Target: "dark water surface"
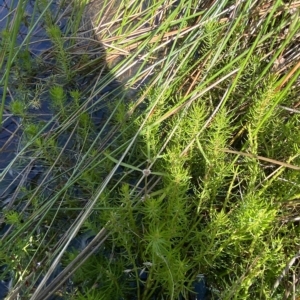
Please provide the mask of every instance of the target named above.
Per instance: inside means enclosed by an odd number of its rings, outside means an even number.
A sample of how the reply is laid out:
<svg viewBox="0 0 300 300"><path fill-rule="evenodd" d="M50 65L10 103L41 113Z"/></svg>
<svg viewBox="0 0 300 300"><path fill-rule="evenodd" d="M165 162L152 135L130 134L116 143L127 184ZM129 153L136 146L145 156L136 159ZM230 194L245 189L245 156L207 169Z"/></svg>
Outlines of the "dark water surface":
<svg viewBox="0 0 300 300"><path fill-rule="evenodd" d="M37 7L35 9L35 1L31 0L22 2L27 2L25 9L25 15L24 19L21 23L18 33L17 40L17 44L20 45L24 42L25 38L28 39L28 34L30 33L30 38L28 42L29 48L32 54L37 55L46 50L51 46L51 44L47 36L43 22L38 20L40 19L41 8ZM21 1L17 0L2 0L0 3L0 29L2 30L10 27L14 17L14 12ZM54 12L58 6L58 1L44 1L50 4L49 9ZM34 24L38 22L38 26L31 27L30 24ZM33 32L30 32L29 27L34 28Z"/></svg>
<svg viewBox="0 0 300 300"><path fill-rule="evenodd" d="M21 22L17 36L16 47L20 54L25 48L30 55L30 61L35 74L28 80L25 73L24 83L15 78L13 74L9 74L9 84L5 99L5 111L3 117L2 127L0 134L0 238L5 239L6 234L13 228L5 223L2 210L12 208L17 211L21 211L26 205L27 196L21 188L25 187L30 190L34 186L42 187L39 196L49 200L53 196L59 185L63 184L63 177L55 180L55 175L50 172L49 167L41 158L33 156L31 150L24 151L23 132L23 121L21 117L13 115L10 110L10 104L17 99L25 97L27 103L33 102L37 96L39 106L30 105L26 110L26 115L30 115L31 119L35 124L40 123L47 125L42 134L46 134L58 128L60 124L55 117L55 113L52 109L49 91L41 92L37 90L48 82L53 77L56 84L66 87L65 79L57 76L56 69L60 67L49 53L49 49L53 46L47 34L44 20L40 18L43 8L36 6L37 1L26 1L24 17ZM108 112L106 107L93 106L103 95L120 88L120 84L113 77L109 86L104 86L89 102L91 117L95 127L100 129ZM0 31L9 30L13 21L15 10L21 2L17 0L5 0L0 2ZM64 148L64 153L70 157L70 163L74 157L74 150L76 146L76 136L67 143L69 136L67 132L62 132L57 138L57 144L60 149ZM12 285L14 274L0 263L0 274L6 274L0 282L0 300L4 299ZM88 90L99 74L92 74L86 75L79 75L72 81L70 89ZM80 251L92 239L92 234L83 234L74 239L69 247L69 251L75 250ZM58 5L60 1L44 1L51 11L51 15L58 16L61 11ZM69 16L58 18L57 25L65 34ZM0 91L0 97L3 98L3 76L6 72L4 59L3 67L0 71L1 80ZM83 193L75 186L71 188L72 197L84 198ZM16 59L11 69L23 71L23 62ZM48 284L61 272L60 264L48 280ZM34 64L39 57L45 62L45 69L40 64L37 68ZM26 95L20 94L19 87L23 84L26 88ZM54 296L49 299L63 299L59 296ZM66 217L66 228L70 227ZM69 94L66 105L71 101ZM0 35L0 43L3 39L3 35ZM42 279L37 280L37 285ZM74 287L69 285L70 290ZM96 53L95 57L101 54ZM35 29L30 31L30 27ZM95 51L100 53L99 49ZM23 152L21 156L19 151Z"/></svg>
<svg viewBox="0 0 300 300"><path fill-rule="evenodd" d="M34 14L34 5L35 1L28 1L25 10L25 17L23 22L21 22L17 37L16 45L21 45L30 32L29 27L31 22L34 23L39 22L37 26L33 26L34 30L31 32L30 37L24 46L27 46L32 56L37 56L51 47L51 43L46 33L45 27L42 21L38 22L39 14L37 8ZM20 125L21 121L19 117L13 116L6 108L4 115L3 129L0 132L0 147L1 151L0 158L0 172L4 169L14 157L14 153L17 149L18 138L20 134ZM14 13L17 6L20 2L19 0L2 0L0 3L0 31L11 28L14 17ZM5 103L7 107L12 99L11 96L14 96L14 91L10 89L10 93L6 93ZM41 108L36 114L43 115L48 115L50 112L45 104ZM53 10L57 5L56 1L53 1L49 8ZM3 86L0 86L0 94L1 100L3 95ZM2 190L0 186L0 200L1 198ZM3 69L0 74L3 76Z"/></svg>
<svg viewBox="0 0 300 300"><path fill-rule="evenodd" d="M0 172L1 176L0 187L0 237L4 236L11 227L3 222L2 210L12 206L18 199L22 199L25 196L22 191L22 187L27 187L35 180L38 185L44 178L42 174L46 174L48 167L44 165L42 161L30 157L30 152L25 152L23 158L13 163L22 147L21 141L22 135L22 118L12 115L9 109L10 102L21 96L14 88L20 85L12 75L10 75L9 84L5 99L5 110L3 116L2 128L0 131ZM24 18L22 19L17 36L16 47L21 46L20 50L27 49L30 54L31 62L38 57L43 55L53 46L47 35L44 22L40 17L42 11L40 7L35 7L36 1L31 0L26 2ZM49 122L53 117L54 113L51 109L51 102L49 98L49 93L44 93L38 94L39 106L27 109L26 113L35 116L36 122L50 123L47 130L53 129L54 123ZM2 0L0 3L0 31L9 30L13 21L15 11L17 7L21 2L18 0ZM25 95L30 101L34 100L38 85L52 75L52 70L40 69L40 73L36 73L35 79L29 83L24 83L28 87L30 95ZM7 270L5 265L1 265L0 273L4 272L6 275L0 282L0 300L5 298L9 288L11 288L13 275ZM44 1L51 11L53 15L57 15L59 11L58 1ZM60 19L57 23L63 32L67 21L67 17ZM53 190L57 182L53 182L52 185L48 183L45 193ZM64 143L68 137L62 136L58 138L58 145ZM49 280L50 281L60 272L59 267L52 275ZM5 71L5 60L4 62L4 68L0 70L1 82ZM95 111L94 118L96 120L102 117L99 112ZM3 86L1 83L0 88L0 97L3 98ZM20 209L26 204L22 202L16 206ZM70 144L65 150L71 149L73 145ZM60 299L60 297L55 296L50 299ZM15 61L14 68L19 61ZM4 37L1 35L1 42ZM31 25L36 23L36 27ZM31 32L30 28L35 28ZM22 65L18 66L22 70ZM49 59L48 64L52 63Z"/></svg>

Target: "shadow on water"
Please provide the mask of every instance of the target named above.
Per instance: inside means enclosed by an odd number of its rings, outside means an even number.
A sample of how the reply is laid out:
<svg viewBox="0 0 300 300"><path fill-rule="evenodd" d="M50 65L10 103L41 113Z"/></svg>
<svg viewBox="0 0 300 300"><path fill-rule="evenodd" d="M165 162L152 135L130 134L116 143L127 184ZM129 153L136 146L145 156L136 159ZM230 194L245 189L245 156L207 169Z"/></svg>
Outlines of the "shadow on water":
<svg viewBox="0 0 300 300"><path fill-rule="evenodd" d="M66 43L70 56L73 69L80 69L82 55L89 54L93 64L84 66L73 76L72 80L67 81L62 73L53 49L53 44L48 36L43 18L41 19L34 28L27 43L19 51L20 55L13 64L12 68L13 72L9 76L9 86L6 95L2 129L0 133L0 171L3 172L15 158L22 145L19 140L22 136L23 122L22 117L13 115L9 108L11 103L21 98L25 102L27 114L35 123L48 124L42 134L52 131L60 125L54 118L58 111L54 111L49 91L50 87L56 85L62 86L67 92L65 106L71 105L73 100L68 91L73 90L88 91L95 89L98 80L98 87L92 96L85 93L86 108L89 112L96 128L102 125L108 111L105 104L108 100L104 96L113 91L124 94L119 83L110 72L105 60L105 50L101 42L97 41L82 42L78 44ZM38 5L35 9L35 1L27 1L24 20L21 22L17 37L17 45L21 45L25 38L30 32L29 25L37 21L42 11ZM30 172L23 172L18 166L18 170L11 168L0 183L0 206L4 206L9 196L19 183L22 177L15 181L16 174L28 173L30 179ZM13 21L15 11L18 1L4 0L0 2L0 31L10 28ZM30 77L23 74L16 78L14 72L23 72L22 68L26 63L22 56L23 54L31 56L26 58L30 64ZM57 21L62 32L66 33L69 15L65 15ZM59 15L58 1L52 1L50 8L53 15ZM1 100L3 95L3 86L0 86L0 94ZM59 140L64 143L66 137L59 136ZM2 78L5 70L5 59L4 66L0 74ZM103 74L103 80L99 79L99 74ZM28 169L29 159L27 163L23 167Z"/></svg>
<svg viewBox="0 0 300 300"><path fill-rule="evenodd" d="M61 86L66 93L65 108L72 107L74 99L70 96L70 91L79 90L83 96L79 105L89 113L95 129L95 135L103 125L109 113L107 103L112 104L112 92L121 95L125 93L119 82L111 74L106 63L105 50L101 42L92 39L74 42L74 36L68 32L68 23L70 16L67 12L68 7L62 8L58 6L59 1L53 1L49 8L54 16L61 16L55 22L66 37L70 37L64 44L68 53L73 72L71 80L67 80L62 72L56 55L55 48L48 35L44 18L40 18L43 8L36 5L37 1L27 1L24 16L18 31L16 44L20 54L13 63L9 77L9 84L5 100L2 128L0 132L0 170L1 174L0 189L0 236L2 240L10 233L13 227L6 224L2 211L13 207L14 210L21 211L26 205L26 193L23 188L32 189L32 185L39 186L43 183L42 195L48 200L55 192L58 185L62 183L54 179L47 164L31 150L24 150L27 146L24 142L24 116L13 115L11 108L12 102L21 99L26 105L26 117L30 117L31 123L40 125L44 128L40 133L41 137L50 135L61 126L64 121L56 117L59 113L52 103L50 89L54 86ZM14 18L14 14L19 1L3 0L0 4L0 31L10 29ZM65 155L71 157L69 163L71 164L74 157L74 149L76 149L76 135L69 139L69 131L64 131L56 136L57 144L60 149L64 148ZM5 265L0 268L7 275L0 282L0 299L4 299L12 282L13 274L7 271ZM4 61L0 76L4 76L6 59ZM30 37L22 48L18 48L28 36L30 32ZM80 191L73 188L72 193L81 197ZM3 84L0 88L0 97L3 97ZM55 277L60 270L56 270L50 279ZM26 70L31 74L25 74L28 61L30 65ZM33 30L30 29L35 22L37 23ZM0 45L4 39L1 33Z"/></svg>
<svg viewBox="0 0 300 300"><path fill-rule="evenodd" d="M30 35L30 46L29 44L30 51L33 55L37 55L46 50L52 45L47 37L45 27L43 22L39 22L39 25L34 27L34 29ZM36 1L34 0L27 1L22 1L27 3L25 8L25 12L23 20L20 25L18 32L17 39L17 45L21 45L27 36L28 38L29 28L30 24L37 22L39 18L39 14L35 14L35 9L34 9ZM17 6L21 1L17 0L0 0L0 30L11 28L12 23L13 23ZM48 8L54 12L58 5L58 1L51 1L51 5Z"/></svg>

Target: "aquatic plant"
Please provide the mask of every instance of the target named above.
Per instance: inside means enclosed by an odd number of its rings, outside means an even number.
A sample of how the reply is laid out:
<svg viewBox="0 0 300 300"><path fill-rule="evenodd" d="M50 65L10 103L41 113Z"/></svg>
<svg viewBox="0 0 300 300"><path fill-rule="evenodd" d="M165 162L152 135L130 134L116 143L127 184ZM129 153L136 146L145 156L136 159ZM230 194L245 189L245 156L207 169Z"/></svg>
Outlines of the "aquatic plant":
<svg viewBox="0 0 300 300"><path fill-rule="evenodd" d="M2 225L0 252L3 278L12 278L7 299L47 299L52 293L68 299L187 299L196 293L194 285L204 277L207 291L212 299L279 299L299 296L297 259L299 238L298 212L299 184L299 135L297 129L299 121L299 46L299 8L296 3L285 4L279 0L268 3L246 1L239 3L225 1L191 1L151 1L141 10L141 3L121 1L118 11L110 21L113 31L103 30L100 43L82 33L81 21L84 8L79 1L62 1L57 7L38 0L31 19L39 19L41 23L30 22L29 32L33 33L42 24L46 29L44 38L51 46L37 55L26 55L22 46L7 48L12 58L24 61L24 74L21 67L11 63L4 76L10 95L7 106L20 128L12 133L2 149L11 145L8 140L16 140L15 154L1 172ZM121 77L129 70L134 70L133 76ZM56 27L60 20L65 26Z"/></svg>

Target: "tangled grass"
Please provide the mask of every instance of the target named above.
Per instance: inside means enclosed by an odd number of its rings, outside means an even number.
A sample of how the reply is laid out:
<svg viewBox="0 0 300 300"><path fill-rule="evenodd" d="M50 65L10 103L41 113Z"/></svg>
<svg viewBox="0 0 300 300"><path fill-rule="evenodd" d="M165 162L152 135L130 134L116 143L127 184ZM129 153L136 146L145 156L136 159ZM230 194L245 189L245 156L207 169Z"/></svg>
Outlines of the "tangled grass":
<svg viewBox="0 0 300 300"><path fill-rule="evenodd" d="M295 1L249 1L147 1L145 5L135 1L117 1L117 12L107 19L104 10L93 19L98 41L94 30L81 21L86 15L86 3L82 1L63 1L59 3L37 0L30 14L26 13L27 0L12 4L1 39L2 132L10 132L1 148L2 154L14 147L13 154L1 172L2 230L0 250L4 278L11 277L7 299L45 299L55 293L65 299L158 299L188 299L193 293L195 279L204 273L211 299L295 299L299 294L299 186L300 182L299 89L299 4ZM50 45L37 54L35 46L39 41L31 41L40 28L45 28L41 41ZM20 42L20 30L25 26L28 31ZM8 122L15 122L14 130L8 129Z"/></svg>

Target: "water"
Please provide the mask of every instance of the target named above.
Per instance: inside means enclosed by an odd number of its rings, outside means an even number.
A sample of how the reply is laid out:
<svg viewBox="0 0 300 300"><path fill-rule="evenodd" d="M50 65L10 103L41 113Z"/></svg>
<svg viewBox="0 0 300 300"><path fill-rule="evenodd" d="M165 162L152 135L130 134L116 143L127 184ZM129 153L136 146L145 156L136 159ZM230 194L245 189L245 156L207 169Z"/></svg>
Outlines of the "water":
<svg viewBox="0 0 300 300"><path fill-rule="evenodd" d="M51 198L61 183L62 177L55 179L55 173L51 172L47 163L40 158L29 148L20 155L24 147L24 130L22 117L13 115L10 110L10 103L21 98L27 104L26 115L31 117L33 124L48 124L41 134L46 135L57 129L61 125L55 116L47 88L56 84L62 84L68 88L64 78L59 77L58 67L55 59L49 50L54 47L47 34L44 20L39 18L44 8L36 6L36 1L26 1L25 14L18 31L16 45L22 45L20 53L25 49L30 55L30 62L33 75L28 77L24 74L24 83L11 72L8 86L9 90L6 94L2 128L0 132L0 170L2 177L0 184L0 237L4 238L12 228L4 222L2 211L12 208L17 211L22 211L26 204L27 193L25 189L30 190L42 186L39 197ZM14 15L14 11L20 2L11 0L9 1L0 1L0 30L10 28ZM86 76L78 74L69 85L71 89L89 89L96 77L93 73ZM63 132L57 136L57 145L60 149L65 148L65 156L74 152L76 136L66 144L69 137L68 132ZM0 300L4 298L12 284L13 273L3 264L1 273L5 272L6 276L0 283ZM95 105L90 114L96 128L101 126L108 108L103 107L99 108ZM97 99L110 91L119 87L116 81L112 78L110 86L105 87L96 94L89 102L90 107ZM56 23L64 33L67 29L68 15L62 17L58 17ZM65 11L58 6L58 1L53 1L49 7L54 17ZM16 60L12 67L12 71L22 72L24 61ZM45 67L41 69L42 64L36 66L34 64L38 57L42 58ZM50 277L49 282L61 271L60 266ZM72 188L72 195L82 196L81 192ZM31 27L29 23L36 24L28 39ZM67 94L66 104L71 103L71 96ZM3 86L0 86L0 97L3 97ZM74 63L81 56L74 54ZM26 88L26 92L22 94L22 84ZM1 78L5 71L4 67L1 71ZM58 299L61 297L54 297L51 299ZM69 226L68 221L65 228ZM96 53L94 57L100 55Z"/></svg>

